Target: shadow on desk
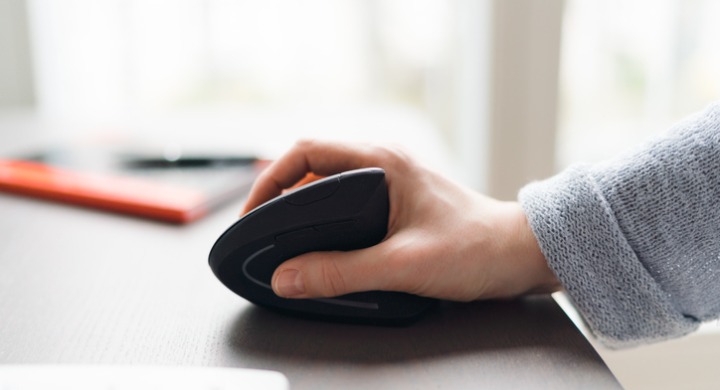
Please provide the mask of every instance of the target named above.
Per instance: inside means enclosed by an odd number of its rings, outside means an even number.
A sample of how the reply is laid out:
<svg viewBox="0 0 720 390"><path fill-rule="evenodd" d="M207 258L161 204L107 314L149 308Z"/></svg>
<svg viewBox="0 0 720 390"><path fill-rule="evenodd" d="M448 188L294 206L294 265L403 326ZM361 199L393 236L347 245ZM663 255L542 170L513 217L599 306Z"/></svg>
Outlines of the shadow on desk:
<svg viewBox="0 0 720 390"><path fill-rule="evenodd" d="M567 331L569 320L549 296L538 296L518 300L459 303L444 302L417 322L406 327L387 327L330 323L294 318L250 305L240 313L236 319L227 342L233 353L262 360L341 362L366 365L425 360L456 355L481 354L498 354L509 349L522 349L534 354L567 355L576 365L584 359L597 360L595 353L580 333Z"/></svg>

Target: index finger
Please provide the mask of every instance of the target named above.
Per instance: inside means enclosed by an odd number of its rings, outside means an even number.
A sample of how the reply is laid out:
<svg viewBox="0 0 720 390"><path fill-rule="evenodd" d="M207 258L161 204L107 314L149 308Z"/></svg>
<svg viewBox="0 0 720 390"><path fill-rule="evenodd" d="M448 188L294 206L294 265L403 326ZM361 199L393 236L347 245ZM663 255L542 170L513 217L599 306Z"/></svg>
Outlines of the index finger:
<svg viewBox="0 0 720 390"><path fill-rule="evenodd" d="M274 162L259 175L252 188L242 211L243 215L263 203L281 194L283 190L289 188L310 173L326 176L352 169L370 167L379 165L379 160L375 148L369 145L359 144L351 144L327 141L305 140L298 142L284 155Z"/></svg>

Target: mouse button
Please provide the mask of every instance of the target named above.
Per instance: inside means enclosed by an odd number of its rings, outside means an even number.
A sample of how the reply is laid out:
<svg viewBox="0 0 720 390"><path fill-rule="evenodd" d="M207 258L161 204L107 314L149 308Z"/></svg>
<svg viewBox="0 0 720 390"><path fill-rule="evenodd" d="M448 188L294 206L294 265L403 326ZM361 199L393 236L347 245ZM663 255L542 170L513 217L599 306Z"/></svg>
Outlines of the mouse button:
<svg viewBox="0 0 720 390"><path fill-rule="evenodd" d="M251 218L243 218L236 222L223 233L218 239L211 250L211 254L216 257L224 258L237 249L264 237L268 235L269 228L261 225L258 220Z"/></svg>
<svg viewBox="0 0 720 390"><path fill-rule="evenodd" d="M358 225L356 220L347 220L343 221L329 223L314 226L314 229L321 233L334 232L352 232L356 230Z"/></svg>
<svg viewBox="0 0 720 390"><path fill-rule="evenodd" d="M290 204L300 206L309 204L329 197L335 193L340 186L339 178L334 180L328 180L315 184L311 184L307 187L298 189L297 191L289 193L285 197L285 201Z"/></svg>
<svg viewBox="0 0 720 390"><path fill-rule="evenodd" d="M307 227L309 228L305 228L284 233L275 236L275 241L280 244L285 244L293 242L308 240L316 239L318 236L318 231L311 227Z"/></svg>

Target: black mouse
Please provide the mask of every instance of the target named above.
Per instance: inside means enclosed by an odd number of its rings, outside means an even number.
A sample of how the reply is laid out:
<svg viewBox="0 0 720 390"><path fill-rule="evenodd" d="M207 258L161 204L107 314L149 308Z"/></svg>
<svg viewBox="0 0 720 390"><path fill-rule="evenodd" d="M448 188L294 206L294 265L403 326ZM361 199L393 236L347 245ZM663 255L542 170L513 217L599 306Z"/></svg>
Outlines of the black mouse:
<svg viewBox="0 0 720 390"><path fill-rule="evenodd" d="M223 233L214 245L209 256L210 267L219 280L232 291L258 305L297 315L335 321L382 324L404 324L415 319L431 306L434 300L400 292L375 291L354 293L334 298L312 299L287 299L279 297L273 292L270 285L273 272L285 260L311 251L345 251L364 248L380 243L387 233L389 206L388 194L384 170L377 168L366 168L341 173L318 180L275 198L259 206L241 218Z"/></svg>

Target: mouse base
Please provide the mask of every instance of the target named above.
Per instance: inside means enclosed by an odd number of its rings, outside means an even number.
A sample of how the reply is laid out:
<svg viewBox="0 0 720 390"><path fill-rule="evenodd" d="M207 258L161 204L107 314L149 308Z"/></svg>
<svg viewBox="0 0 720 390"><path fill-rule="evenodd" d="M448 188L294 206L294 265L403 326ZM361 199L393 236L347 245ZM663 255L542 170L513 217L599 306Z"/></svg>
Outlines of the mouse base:
<svg viewBox="0 0 720 390"><path fill-rule="evenodd" d="M422 311L407 317L380 318L374 317L346 317L329 315L284 309L275 306L256 303L254 304L265 310L285 316L302 319L303 320L319 322L327 322L350 325L358 325L384 327L405 327L413 325L428 315L436 310L439 305L440 300L428 299L427 305Z"/></svg>

